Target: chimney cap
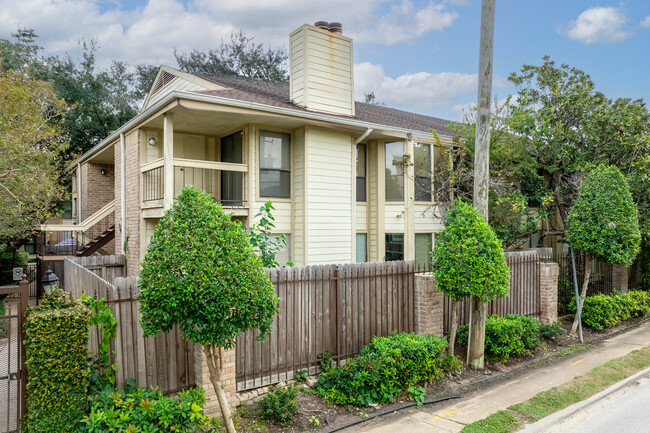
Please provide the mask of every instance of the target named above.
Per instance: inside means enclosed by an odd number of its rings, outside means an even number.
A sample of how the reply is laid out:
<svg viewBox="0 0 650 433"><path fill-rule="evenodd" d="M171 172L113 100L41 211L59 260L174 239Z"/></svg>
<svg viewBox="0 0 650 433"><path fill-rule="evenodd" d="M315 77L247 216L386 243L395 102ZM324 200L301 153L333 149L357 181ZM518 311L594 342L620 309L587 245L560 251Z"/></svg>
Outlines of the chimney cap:
<svg viewBox="0 0 650 433"><path fill-rule="evenodd" d="M316 21L314 24L314 26L319 28L324 29L329 31L329 23L326 21Z"/></svg>
<svg viewBox="0 0 650 433"><path fill-rule="evenodd" d="M330 22L329 25L329 31L333 33L342 33L342 24L338 22Z"/></svg>

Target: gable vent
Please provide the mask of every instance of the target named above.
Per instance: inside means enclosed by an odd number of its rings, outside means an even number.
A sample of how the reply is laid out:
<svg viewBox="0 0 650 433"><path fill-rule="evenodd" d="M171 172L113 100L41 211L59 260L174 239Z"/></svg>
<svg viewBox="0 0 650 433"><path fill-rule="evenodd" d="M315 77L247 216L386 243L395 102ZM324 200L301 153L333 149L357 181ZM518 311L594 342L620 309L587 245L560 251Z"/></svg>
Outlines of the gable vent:
<svg viewBox="0 0 650 433"><path fill-rule="evenodd" d="M161 89L172 81L172 80L177 77L175 75L163 70L159 78L154 87L152 94L154 94L161 90Z"/></svg>

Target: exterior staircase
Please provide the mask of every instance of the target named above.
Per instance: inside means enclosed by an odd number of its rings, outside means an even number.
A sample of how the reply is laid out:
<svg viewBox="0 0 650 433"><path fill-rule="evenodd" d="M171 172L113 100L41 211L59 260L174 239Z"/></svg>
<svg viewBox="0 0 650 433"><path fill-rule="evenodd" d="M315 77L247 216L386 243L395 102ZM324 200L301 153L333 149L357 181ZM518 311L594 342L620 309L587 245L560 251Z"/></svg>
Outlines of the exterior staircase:
<svg viewBox="0 0 650 433"><path fill-rule="evenodd" d="M76 252L76 256L89 256L95 253L109 242L115 238L115 225L112 225L107 229L95 238L86 244Z"/></svg>

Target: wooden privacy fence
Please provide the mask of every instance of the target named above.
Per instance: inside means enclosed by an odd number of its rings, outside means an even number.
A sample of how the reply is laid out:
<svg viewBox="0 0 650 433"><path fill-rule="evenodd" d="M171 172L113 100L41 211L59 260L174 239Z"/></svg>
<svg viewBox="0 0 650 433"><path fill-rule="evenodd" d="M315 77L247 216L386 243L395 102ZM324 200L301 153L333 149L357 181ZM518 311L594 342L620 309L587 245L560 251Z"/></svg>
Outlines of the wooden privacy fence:
<svg viewBox="0 0 650 433"><path fill-rule="evenodd" d="M413 316L414 306L414 262L385 262L381 263L360 263L340 265L326 265L273 269L268 272L279 299L279 313L274 320L271 333L265 342L257 341L258 332L248 332L238 336L236 350L237 391L242 391L294 378L295 371L306 370L315 373L318 362L318 355L327 351L336 363L357 354L374 336L388 336L392 331L403 332L412 332L414 328Z"/></svg>
<svg viewBox="0 0 650 433"><path fill-rule="evenodd" d="M119 365L116 374L117 386L122 388L128 378L133 378L138 387L158 387L163 394L171 394L195 386L194 361L194 344L183 340L179 329L175 326L170 332L150 337L144 338L140 324L139 299L140 290L137 285L137 278L133 277L126 278L120 277L115 278L114 285L104 280L93 272L66 258L66 291L71 293L74 299L80 298L82 292L97 299L105 298L110 306L118 323L116 337L111 343L111 362ZM89 337L89 353L98 354L101 335L99 330L93 329Z"/></svg>
<svg viewBox="0 0 650 433"><path fill-rule="evenodd" d="M517 314L539 318L541 313L540 266L541 260L539 255L534 251L511 253L506 259L510 272L510 287L509 296L491 301L487 305L487 315L495 314L502 316L509 314ZM468 298L459 305L459 326L469 323L470 302ZM444 329L447 333L451 328L451 313L452 299L444 296Z"/></svg>

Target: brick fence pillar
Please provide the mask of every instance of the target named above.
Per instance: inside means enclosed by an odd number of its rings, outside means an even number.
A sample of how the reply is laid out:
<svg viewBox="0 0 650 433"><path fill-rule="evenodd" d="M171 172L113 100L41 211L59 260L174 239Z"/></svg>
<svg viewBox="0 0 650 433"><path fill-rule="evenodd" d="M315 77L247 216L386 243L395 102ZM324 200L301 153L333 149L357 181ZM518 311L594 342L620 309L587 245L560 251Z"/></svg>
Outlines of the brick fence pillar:
<svg viewBox="0 0 650 433"><path fill-rule="evenodd" d="M203 388L208 399L204 406L204 414L214 417L221 417L221 412L215 391L211 381L205 354L201 345L195 344L195 381L197 386ZM223 371L222 382L226 396L228 402L231 410L235 408L239 402L236 396L236 350L236 349L223 350Z"/></svg>
<svg viewBox="0 0 650 433"><path fill-rule="evenodd" d="M622 265L618 264L612 264L612 288L619 291L622 294L628 292L628 268Z"/></svg>
<svg viewBox="0 0 650 433"><path fill-rule="evenodd" d="M558 287L559 265L556 263L541 262L540 265L540 319L541 322L552 323L557 321L558 315Z"/></svg>
<svg viewBox="0 0 650 433"><path fill-rule="evenodd" d="M440 336L444 333L443 317L444 295L437 288L433 274L430 273L426 274L415 274L415 306L414 317L415 333L422 335L435 335Z"/></svg>

